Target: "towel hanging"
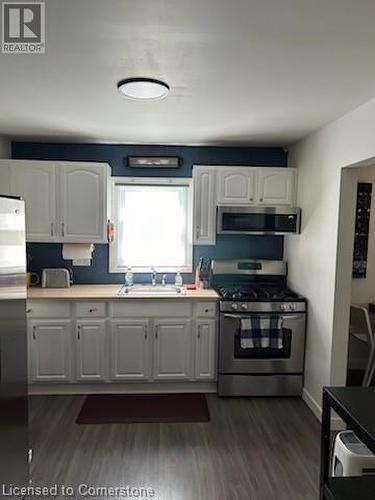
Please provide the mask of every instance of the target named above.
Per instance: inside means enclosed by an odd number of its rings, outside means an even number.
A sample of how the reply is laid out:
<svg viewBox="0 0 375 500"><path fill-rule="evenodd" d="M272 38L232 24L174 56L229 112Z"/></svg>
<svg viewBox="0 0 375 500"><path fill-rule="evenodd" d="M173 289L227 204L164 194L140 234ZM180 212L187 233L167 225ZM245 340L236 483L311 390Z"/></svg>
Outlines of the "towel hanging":
<svg viewBox="0 0 375 500"><path fill-rule="evenodd" d="M258 348L266 348L283 349L283 331L282 329L283 317L278 315L272 315L268 316L260 315L252 315L252 316L241 318L241 322L239 332L241 348L245 349Z"/></svg>

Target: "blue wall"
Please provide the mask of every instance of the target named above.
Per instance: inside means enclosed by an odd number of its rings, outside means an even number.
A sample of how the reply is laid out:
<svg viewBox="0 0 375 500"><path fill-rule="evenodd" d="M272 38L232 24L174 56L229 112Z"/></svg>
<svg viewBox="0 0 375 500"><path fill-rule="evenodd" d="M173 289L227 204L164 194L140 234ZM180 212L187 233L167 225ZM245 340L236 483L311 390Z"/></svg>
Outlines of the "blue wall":
<svg viewBox="0 0 375 500"><path fill-rule="evenodd" d="M108 162L112 169L112 176L142 176L191 177L193 164L242 165L269 166L287 166L287 153L281 148L257 148L170 146L139 146L117 145L46 143L12 142L12 158L24 159L87 161L101 161ZM214 258L250 258L283 259L283 236L253 236L219 235L215 246L194 246L194 264L198 262L200 257L207 256ZM91 267L74 267L74 283L119 283L123 281L123 274L108 274L108 245L96 245ZM31 259L29 269L38 273L44 267L67 267L71 262L61 259L61 244L27 244L28 255ZM152 169L135 170L124 166L124 158L131 156L179 156L182 160L182 166L178 169L164 169L156 172ZM148 276L138 276L137 281L149 280ZM192 275L184 275L184 282L192 280Z"/></svg>

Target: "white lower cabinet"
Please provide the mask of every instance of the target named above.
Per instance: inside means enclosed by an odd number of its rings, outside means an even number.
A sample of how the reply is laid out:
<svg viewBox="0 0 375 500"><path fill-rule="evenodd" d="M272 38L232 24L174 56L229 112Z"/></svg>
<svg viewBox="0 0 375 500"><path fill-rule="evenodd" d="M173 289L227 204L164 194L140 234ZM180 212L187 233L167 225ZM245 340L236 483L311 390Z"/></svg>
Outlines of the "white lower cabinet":
<svg viewBox="0 0 375 500"><path fill-rule="evenodd" d="M203 301L192 303L163 300L162 307L156 308L155 301L124 301L123 305L118 302L102 303L64 302L38 300L28 302L30 381L36 384L50 383L75 384L97 383L158 382L214 381L216 377L217 337L216 303Z"/></svg>
<svg viewBox="0 0 375 500"><path fill-rule="evenodd" d="M33 382L70 382L72 378L71 347L72 322L69 320L34 320L29 323L31 355L31 364L30 368L31 374L31 378Z"/></svg>
<svg viewBox="0 0 375 500"><path fill-rule="evenodd" d="M107 349L106 336L106 324L105 320L78 320L76 327L76 379L83 382L94 381L102 381L106 379L107 371L107 357L105 354Z"/></svg>
<svg viewBox="0 0 375 500"><path fill-rule="evenodd" d="M195 378L202 380L214 380L216 373L217 346L216 339L216 319L198 319L196 322L196 332L195 355Z"/></svg>
<svg viewBox="0 0 375 500"><path fill-rule="evenodd" d="M149 378L150 374L150 354L148 334L149 326L149 321L145 320L119 320L115 321L111 321L111 376L112 380L144 380Z"/></svg>
<svg viewBox="0 0 375 500"><path fill-rule="evenodd" d="M169 319L161 319L154 322L154 351L153 378L156 380L187 380L192 378L192 365L191 352L192 352L191 319L184 320L180 319L175 320Z"/></svg>

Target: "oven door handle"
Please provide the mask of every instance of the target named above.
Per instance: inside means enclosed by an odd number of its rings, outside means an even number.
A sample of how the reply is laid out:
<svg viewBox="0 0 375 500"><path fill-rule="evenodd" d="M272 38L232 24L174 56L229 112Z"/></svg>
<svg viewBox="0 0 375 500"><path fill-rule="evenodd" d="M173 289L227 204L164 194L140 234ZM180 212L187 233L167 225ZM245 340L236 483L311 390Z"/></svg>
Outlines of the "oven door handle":
<svg viewBox="0 0 375 500"><path fill-rule="evenodd" d="M254 313L248 314L244 313L243 315L229 314L224 314L224 317L227 318L238 319L242 319L249 316L257 316L260 314ZM303 317L303 314L298 314L300 315L277 315L278 318L280 318L285 321L286 320L301 319L299 318Z"/></svg>

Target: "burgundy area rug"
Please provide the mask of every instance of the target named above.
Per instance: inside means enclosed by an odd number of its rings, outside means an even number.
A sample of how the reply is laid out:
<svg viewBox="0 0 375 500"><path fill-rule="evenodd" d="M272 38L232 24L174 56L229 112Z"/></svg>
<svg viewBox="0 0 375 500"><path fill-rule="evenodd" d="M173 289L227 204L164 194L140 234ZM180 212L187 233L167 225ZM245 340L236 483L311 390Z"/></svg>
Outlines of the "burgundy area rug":
<svg viewBox="0 0 375 500"><path fill-rule="evenodd" d="M184 393L182 394L131 394L119 395L121 394L91 395L87 396L76 421L77 424L101 424L124 423L167 423L190 422L206 422L210 420L209 412L205 395L200 393Z"/></svg>

